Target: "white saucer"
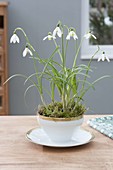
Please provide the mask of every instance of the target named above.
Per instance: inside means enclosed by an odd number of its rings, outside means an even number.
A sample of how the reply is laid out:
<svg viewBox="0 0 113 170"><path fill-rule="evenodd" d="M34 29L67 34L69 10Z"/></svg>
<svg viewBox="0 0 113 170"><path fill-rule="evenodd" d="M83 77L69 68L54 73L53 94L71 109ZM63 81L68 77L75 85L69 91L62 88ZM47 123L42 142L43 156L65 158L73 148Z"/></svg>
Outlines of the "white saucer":
<svg viewBox="0 0 113 170"><path fill-rule="evenodd" d="M39 128L32 129L27 132L26 136L29 141L33 143L42 145L46 146L55 147L69 147L82 145L88 143L94 139L94 135L92 134L88 131L82 129L78 130L77 135L76 133L76 137L74 134L72 138L69 142L63 143L58 143L51 141L44 131L43 130L42 128L38 127Z"/></svg>

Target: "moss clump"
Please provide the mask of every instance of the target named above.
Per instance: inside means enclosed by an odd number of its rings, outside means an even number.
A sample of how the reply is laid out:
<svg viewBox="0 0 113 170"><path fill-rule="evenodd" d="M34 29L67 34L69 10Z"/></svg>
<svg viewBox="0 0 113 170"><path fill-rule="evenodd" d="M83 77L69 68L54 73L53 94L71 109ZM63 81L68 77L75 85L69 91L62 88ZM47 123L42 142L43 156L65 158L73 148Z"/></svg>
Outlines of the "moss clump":
<svg viewBox="0 0 113 170"><path fill-rule="evenodd" d="M41 115L49 117L62 118L79 117L77 116L83 115L86 110L85 106L81 104L79 104L75 102L70 103L65 111L64 109L63 111L63 104L60 102L54 102L56 103L51 103L45 107L46 106L43 106L39 105L38 108L38 113Z"/></svg>

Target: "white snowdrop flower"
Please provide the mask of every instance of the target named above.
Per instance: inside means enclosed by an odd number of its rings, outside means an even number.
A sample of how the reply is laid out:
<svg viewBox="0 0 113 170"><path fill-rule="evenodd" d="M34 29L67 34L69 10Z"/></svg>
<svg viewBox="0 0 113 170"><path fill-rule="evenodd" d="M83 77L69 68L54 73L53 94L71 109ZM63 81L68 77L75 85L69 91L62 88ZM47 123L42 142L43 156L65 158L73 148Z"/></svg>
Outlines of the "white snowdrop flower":
<svg viewBox="0 0 113 170"><path fill-rule="evenodd" d="M62 32L59 26L59 23L55 29L54 29L53 33L53 37L56 37L56 35L61 38L62 36Z"/></svg>
<svg viewBox="0 0 113 170"><path fill-rule="evenodd" d="M105 52L103 52L101 56L98 58L98 62L102 60L103 61L108 60L106 61L110 62L110 60L105 54Z"/></svg>
<svg viewBox="0 0 113 170"><path fill-rule="evenodd" d="M23 52L23 57L24 57L28 54L30 54L32 57L33 55L32 51L27 47L29 46L26 46Z"/></svg>
<svg viewBox="0 0 113 170"><path fill-rule="evenodd" d="M49 40L55 39L57 38L50 33L52 32L49 32L47 36L42 39L44 40L48 39Z"/></svg>
<svg viewBox="0 0 113 170"><path fill-rule="evenodd" d="M113 23L110 19L110 17L105 17L104 19L104 23L108 26L112 26L113 24Z"/></svg>
<svg viewBox="0 0 113 170"><path fill-rule="evenodd" d="M78 38L74 29L72 28L71 28L66 38L66 40L70 40L70 39L72 36L74 40L78 39Z"/></svg>
<svg viewBox="0 0 113 170"><path fill-rule="evenodd" d="M90 32L88 32L88 33L84 35L84 38L88 39L92 37L95 39L97 39L95 35L94 35Z"/></svg>
<svg viewBox="0 0 113 170"><path fill-rule="evenodd" d="M15 42L19 43L20 42L19 38L15 32L10 39L10 43L17 43Z"/></svg>

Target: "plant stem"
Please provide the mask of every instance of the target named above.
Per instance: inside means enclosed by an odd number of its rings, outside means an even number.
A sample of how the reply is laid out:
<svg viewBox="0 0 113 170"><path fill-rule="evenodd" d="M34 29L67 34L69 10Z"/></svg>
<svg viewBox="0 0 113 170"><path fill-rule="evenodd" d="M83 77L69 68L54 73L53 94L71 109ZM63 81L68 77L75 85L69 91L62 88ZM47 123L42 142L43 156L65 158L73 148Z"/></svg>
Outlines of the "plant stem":
<svg viewBox="0 0 113 170"><path fill-rule="evenodd" d="M42 82L42 76L40 77L38 77L38 69L36 64L36 60L34 56L34 51L36 55L36 53L35 50L32 45L31 45L29 40L25 32L22 28L19 27L15 29L14 32L14 33L18 30L20 30L23 34L25 38L27 43L26 44L30 47L33 52L33 56L34 66L35 71L37 74L36 75L37 81L39 85L39 89L38 89L40 93L42 103L45 105L44 98L43 100L43 95ZM38 54L37 52L38 59L40 59L39 55Z"/></svg>
<svg viewBox="0 0 113 170"><path fill-rule="evenodd" d="M88 69L86 71L85 75L82 86L81 93L84 89L85 85L88 73L89 73L89 71L92 60L97 53L98 53L100 49L99 45L97 50L91 58L88 64ZM79 97L82 98L82 96Z"/></svg>
<svg viewBox="0 0 113 170"><path fill-rule="evenodd" d="M82 38L78 48L75 56L73 64L73 68L76 66L76 62L80 49L83 42L83 38Z"/></svg>
<svg viewBox="0 0 113 170"><path fill-rule="evenodd" d="M66 46L64 55L65 59L65 63L66 61L66 54L68 46L68 40L66 40Z"/></svg>
<svg viewBox="0 0 113 170"><path fill-rule="evenodd" d="M64 36L62 33L62 56L63 62L62 60L63 70L63 75L67 74L66 73L65 68L66 68L66 64L64 50ZM66 93L65 88L65 82L63 79L63 87L62 98L63 106L63 110L66 111L66 95L65 91ZM64 80L64 77L63 78Z"/></svg>
<svg viewBox="0 0 113 170"><path fill-rule="evenodd" d="M62 55L59 49L58 52L58 53L60 57L61 61L62 63L63 61ZM55 47L59 47L58 46L55 40L54 41Z"/></svg>

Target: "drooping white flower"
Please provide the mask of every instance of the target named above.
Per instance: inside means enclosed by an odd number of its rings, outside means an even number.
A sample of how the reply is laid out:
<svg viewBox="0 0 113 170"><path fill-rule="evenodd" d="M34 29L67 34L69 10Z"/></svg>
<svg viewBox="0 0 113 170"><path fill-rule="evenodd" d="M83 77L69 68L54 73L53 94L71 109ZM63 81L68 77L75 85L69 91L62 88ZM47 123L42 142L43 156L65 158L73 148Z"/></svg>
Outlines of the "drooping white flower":
<svg viewBox="0 0 113 170"><path fill-rule="evenodd" d="M110 60L105 54L105 52L103 52L101 56L98 58L98 63L101 59L103 61L108 60L106 61L110 62Z"/></svg>
<svg viewBox="0 0 113 170"><path fill-rule="evenodd" d="M52 32L49 32L47 36L42 39L44 40L48 39L49 40L55 39L57 38L50 33Z"/></svg>
<svg viewBox="0 0 113 170"><path fill-rule="evenodd" d="M112 26L113 24L113 22L111 21L109 16L108 16L104 18L104 23L108 26Z"/></svg>
<svg viewBox="0 0 113 170"><path fill-rule="evenodd" d="M54 29L53 33L53 37L56 37L56 35L61 38L62 36L62 32L59 26L59 25Z"/></svg>
<svg viewBox="0 0 113 170"><path fill-rule="evenodd" d="M95 35L94 35L90 32L88 32L88 33L84 35L84 38L88 39L92 37L95 39L97 39Z"/></svg>
<svg viewBox="0 0 113 170"><path fill-rule="evenodd" d="M29 46L26 46L23 52L23 57L24 57L28 54L30 54L32 57L33 55L32 51L27 47Z"/></svg>
<svg viewBox="0 0 113 170"><path fill-rule="evenodd" d="M16 33L14 33L10 39L10 43L17 43L15 42L19 43L20 41L20 40Z"/></svg>
<svg viewBox="0 0 113 170"><path fill-rule="evenodd" d="M74 29L72 27L69 31L68 35L66 37L67 41L68 39L69 41L72 36L74 40L78 39L78 38Z"/></svg>

